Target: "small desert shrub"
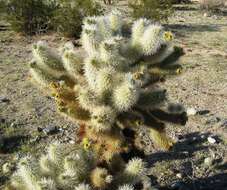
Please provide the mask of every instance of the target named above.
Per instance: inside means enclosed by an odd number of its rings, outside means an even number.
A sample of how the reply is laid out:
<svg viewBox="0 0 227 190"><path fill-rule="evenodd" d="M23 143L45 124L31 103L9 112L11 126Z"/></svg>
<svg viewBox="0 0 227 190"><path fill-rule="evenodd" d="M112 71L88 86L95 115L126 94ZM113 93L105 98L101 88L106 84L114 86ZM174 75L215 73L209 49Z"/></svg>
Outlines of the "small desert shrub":
<svg viewBox="0 0 227 190"><path fill-rule="evenodd" d="M129 6L132 10L132 16L135 18L143 17L157 21L163 20L167 20L173 11L172 7L172 3L171 0L133 0L129 2Z"/></svg>
<svg viewBox="0 0 227 190"><path fill-rule="evenodd" d="M1 0L0 1L0 13L3 13L5 8L5 1Z"/></svg>
<svg viewBox="0 0 227 190"><path fill-rule="evenodd" d="M55 30L61 33L67 37L79 37L82 29L82 21L84 17L88 16L97 15L101 13L101 6L97 3L91 0L76 0L78 1L72 0L59 0L59 4L60 4L59 8L54 12L54 17L52 21Z"/></svg>
<svg viewBox="0 0 227 190"><path fill-rule="evenodd" d="M53 12L53 11L56 7L56 5L55 1L39 0L9 0L6 4L7 19L9 23L10 23L13 30L17 32L21 32L29 35L44 32L51 28L50 24L50 20L52 16Z"/></svg>
<svg viewBox="0 0 227 190"><path fill-rule="evenodd" d="M199 0L200 6L202 9L211 10L216 10L220 8L222 6L224 6L225 2L225 0Z"/></svg>

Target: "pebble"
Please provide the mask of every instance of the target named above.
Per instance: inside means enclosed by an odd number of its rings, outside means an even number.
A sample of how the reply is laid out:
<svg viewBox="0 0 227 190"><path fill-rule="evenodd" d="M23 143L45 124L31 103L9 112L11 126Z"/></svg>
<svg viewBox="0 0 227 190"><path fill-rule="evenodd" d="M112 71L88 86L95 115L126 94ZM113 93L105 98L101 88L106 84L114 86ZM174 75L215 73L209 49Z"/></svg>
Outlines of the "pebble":
<svg viewBox="0 0 227 190"><path fill-rule="evenodd" d="M37 130L38 132L42 132L44 130L40 127L38 127Z"/></svg>
<svg viewBox="0 0 227 190"><path fill-rule="evenodd" d="M57 133L58 131L57 127L53 125L50 125L46 127L42 130L44 133L44 134L49 135L51 135Z"/></svg>
<svg viewBox="0 0 227 190"><path fill-rule="evenodd" d="M16 126L16 123L12 122L10 125L11 128L12 126L12 128Z"/></svg>
<svg viewBox="0 0 227 190"><path fill-rule="evenodd" d="M201 110L196 112L198 113L196 114L201 115L205 115L210 113L210 111L208 110Z"/></svg>
<svg viewBox="0 0 227 190"><path fill-rule="evenodd" d="M206 13L204 13L204 17L207 17L209 15Z"/></svg>
<svg viewBox="0 0 227 190"><path fill-rule="evenodd" d="M64 125L63 124L62 129L66 129L70 127L68 125Z"/></svg>
<svg viewBox="0 0 227 190"><path fill-rule="evenodd" d="M11 102L10 101L7 97L1 96L0 97L0 102L5 103Z"/></svg>
<svg viewBox="0 0 227 190"><path fill-rule="evenodd" d="M182 179L183 177L184 176L180 173L177 173L176 176L177 178Z"/></svg>
<svg viewBox="0 0 227 190"><path fill-rule="evenodd" d="M222 122L221 127L227 127L227 119L226 119Z"/></svg>
<svg viewBox="0 0 227 190"><path fill-rule="evenodd" d="M186 111L187 115L190 116L196 115L197 112L195 108L188 108Z"/></svg>
<svg viewBox="0 0 227 190"><path fill-rule="evenodd" d="M74 140L70 140L69 143L71 144L75 144L75 141Z"/></svg>
<svg viewBox="0 0 227 190"><path fill-rule="evenodd" d="M173 190L190 190L186 185L184 182L179 181L177 182L173 182L175 183L171 184L170 189Z"/></svg>
<svg viewBox="0 0 227 190"><path fill-rule="evenodd" d="M209 143L214 144L216 143L216 139L212 137L208 137L207 139Z"/></svg>

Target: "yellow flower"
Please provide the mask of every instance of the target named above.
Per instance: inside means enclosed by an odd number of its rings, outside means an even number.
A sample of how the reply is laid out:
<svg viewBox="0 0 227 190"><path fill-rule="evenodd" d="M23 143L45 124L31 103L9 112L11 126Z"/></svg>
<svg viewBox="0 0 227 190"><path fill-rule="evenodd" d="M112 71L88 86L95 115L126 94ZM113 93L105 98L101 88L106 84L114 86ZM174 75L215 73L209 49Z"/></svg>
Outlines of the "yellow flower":
<svg viewBox="0 0 227 190"><path fill-rule="evenodd" d="M168 31L164 33L164 39L167 41L172 41L173 39L173 34L169 31Z"/></svg>
<svg viewBox="0 0 227 190"><path fill-rule="evenodd" d="M88 138L83 138L82 142L83 146L84 149L87 150L91 147L91 144Z"/></svg>

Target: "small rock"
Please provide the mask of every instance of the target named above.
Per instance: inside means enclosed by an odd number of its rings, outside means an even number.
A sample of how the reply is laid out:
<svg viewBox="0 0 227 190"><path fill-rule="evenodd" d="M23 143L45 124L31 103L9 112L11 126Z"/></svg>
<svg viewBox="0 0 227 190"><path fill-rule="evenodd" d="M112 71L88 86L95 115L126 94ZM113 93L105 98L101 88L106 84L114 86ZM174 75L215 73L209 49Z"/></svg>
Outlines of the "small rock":
<svg viewBox="0 0 227 190"><path fill-rule="evenodd" d="M65 129L69 128L69 126L67 125L63 125L62 128Z"/></svg>
<svg viewBox="0 0 227 190"><path fill-rule="evenodd" d="M186 185L184 182L179 182L181 181L177 182L173 182L175 183L171 184L170 189L173 190L190 190Z"/></svg>
<svg viewBox="0 0 227 190"><path fill-rule="evenodd" d="M227 119L226 119L222 122L221 127L227 127Z"/></svg>
<svg viewBox="0 0 227 190"><path fill-rule="evenodd" d="M208 110L201 110L196 112L198 113L196 114L201 115L205 115L210 113L210 111Z"/></svg>
<svg viewBox="0 0 227 190"><path fill-rule="evenodd" d="M205 12L203 16L206 17L211 17L212 15L210 13L206 12L206 14Z"/></svg>
<svg viewBox="0 0 227 190"><path fill-rule="evenodd" d="M46 135L50 135L54 134L58 132L58 128L56 126L50 125L48 126L42 130Z"/></svg>
<svg viewBox="0 0 227 190"><path fill-rule="evenodd" d="M213 164L213 159L209 157L207 157L206 159L205 157L204 164L208 166L214 165Z"/></svg>
<svg viewBox="0 0 227 190"><path fill-rule="evenodd" d="M216 143L216 139L212 137L208 137L207 139L209 143L214 144Z"/></svg>
<svg viewBox="0 0 227 190"><path fill-rule="evenodd" d="M63 128L59 128L60 133L61 132L64 132L64 129Z"/></svg>
<svg viewBox="0 0 227 190"><path fill-rule="evenodd" d="M0 97L0 102L5 103L7 103L11 101L7 98L3 96Z"/></svg>
<svg viewBox="0 0 227 190"><path fill-rule="evenodd" d="M75 141L74 140L70 140L69 143L71 144L75 144Z"/></svg>
<svg viewBox="0 0 227 190"><path fill-rule="evenodd" d="M40 127L38 127L37 130L38 132L42 132L44 130Z"/></svg>
<svg viewBox="0 0 227 190"><path fill-rule="evenodd" d="M186 112L188 116L191 116L196 115L197 112L195 108L188 108Z"/></svg>
<svg viewBox="0 0 227 190"><path fill-rule="evenodd" d="M16 126L16 124L17 123L13 122L10 124L10 128L11 126L12 128Z"/></svg>
<svg viewBox="0 0 227 190"><path fill-rule="evenodd" d="M176 176L177 178L182 179L183 177L184 176L180 173L177 173Z"/></svg>

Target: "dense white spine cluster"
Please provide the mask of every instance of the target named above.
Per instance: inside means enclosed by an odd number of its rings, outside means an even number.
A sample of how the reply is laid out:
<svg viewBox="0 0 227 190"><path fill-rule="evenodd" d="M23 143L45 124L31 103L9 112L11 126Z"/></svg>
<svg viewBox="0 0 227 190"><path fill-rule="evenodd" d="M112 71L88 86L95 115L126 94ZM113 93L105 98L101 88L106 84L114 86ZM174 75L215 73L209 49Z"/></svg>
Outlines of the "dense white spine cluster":
<svg viewBox="0 0 227 190"><path fill-rule="evenodd" d="M145 163L141 159L135 158L128 162L125 166L125 170L122 175L121 173L117 172L113 175L110 174L108 166L107 168L98 166L94 155L89 150L83 150L81 146L76 147L71 145L59 144L54 143L49 146L46 155L42 155L38 163L38 160L32 157L28 157L22 158L18 165L18 168L12 177L11 182L12 187L18 190L78 190L107 189L107 188L119 190L133 190L133 185L136 183L141 181L146 174L145 171ZM124 180L115 180L118 179L122 179L123 176ZM62 153L58 152L62 151Z"/></svg>
<svg viewBox="0 0 227 190"><path fill-rule="evenodd" d="M58 144L51 144L46 155L41 156L37 167L28 162L23 165L19 165L18 170L15 174L12 181L13 186L20 190L90 190L94 189L132 190L134 185L141 181L146 174L146 165L141 159L135 158L126 163L121 159L122 165L121 172L113 171L111 163L115 156L129 151L137 137L128 137L122 132L123 128L132 128L138 137L136 127L146 128L150 132L149 136L153 139L154 143L168 149L172 147L172 141L168 139L163 128L159 129L151 127L148 119L154 109L161 106L166 99L166 93L158 88L154 83L161 80L162 75L174 71L169 71L169 63L174 63L179 57L176 53L181 51L170 44L173 38L172 32L165 32L163 27L146 19L140 19L130 24L118 11L114 11L104 16L84 18L81 35L82 51L75 50L74 45L68 41L60 50L60 56L56 53L43 42L39 42L33 46L34 61L29 65L32 77L40 84L51 89L60 112L80 122L81 126L79 135L83 149L77 147L69 148ZM94 151L100 162L90 156L90 150Z"/></svg>
<svg viewBox="0 0 227 190"><path fill-rule="evenodd" d="M140 18L142 19L137 19L139 20L135 21L132 27L132 35L131 42L133 47L138 47L139 49L138 45L139 47L141 43L141 38L144 33L145 29L150 23L150 21L146 19Z"/></svg>
<svg viewBox="0 0 227 190"><path fill-rule="evenodd" d="M120 190L134 190L133 186L129 185L124 185L122 186L121 186L117 189Z"/></svg>
<svg viewBox="0 0 227 190"><path fill-rule="evenodd" d="M151 24L153 25L149 25L145 30L144 33L141 38L140 45L142 49L142 53L145 55L152 55L156 53L163 43L164 39L162 39L163 29L161 25Z"/></svg>
<svg viewBox="0 0 227 190"><path fill-rule="evenodd" d="M57 55L43 42L39 42L33 46L33 51L35 62L31 68L31 73L36 80L45 87L52 81L60 80L64 74L69 77L77 84L75 90L79 92L77 98L82 108L90 111L93 116L99 113L100 107L104 107L108 106L108 110L104 108L103 112L107 111L104 115L108 115L113 112L117 115L122 112L128 111L136 105L141 95L141 88L150 82L149 65L162 61L172 53L174 49L168 44L172 37L169 33L165 33L163 27L146 19L140 19L132 23L131 32L123 33L123 28L128 24L119 11L114 11L105 16L94 17L88 17L84 19L81 37L82 46L85 51L86 56L81 56L80 52L76 52L72 43L68 42L61 49L62 57ZM111 128L109 125L113 125L114 121L102 119L97 120L92 117L91 123L97 131L103 131L106 125L107 130ZM164 50L161 49L165 46Z"/></svg>

